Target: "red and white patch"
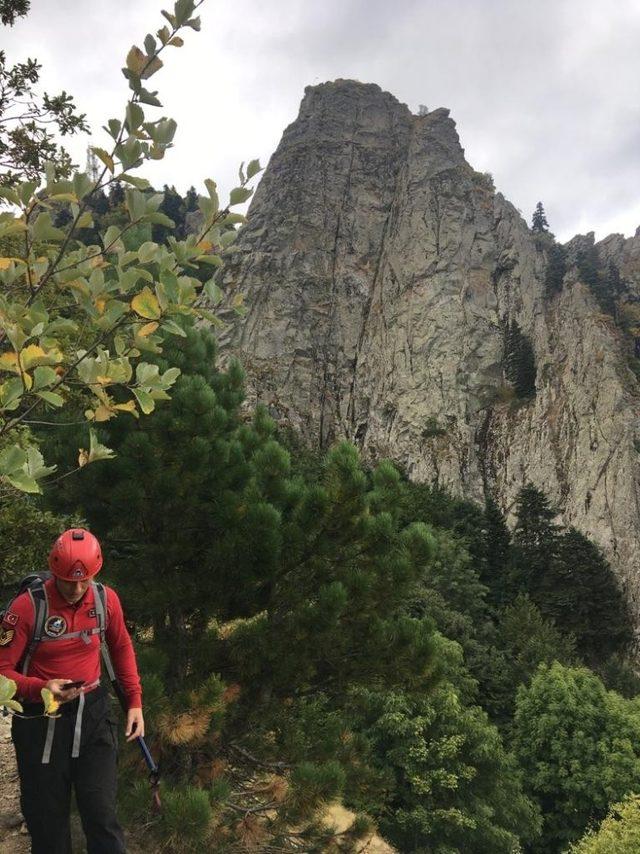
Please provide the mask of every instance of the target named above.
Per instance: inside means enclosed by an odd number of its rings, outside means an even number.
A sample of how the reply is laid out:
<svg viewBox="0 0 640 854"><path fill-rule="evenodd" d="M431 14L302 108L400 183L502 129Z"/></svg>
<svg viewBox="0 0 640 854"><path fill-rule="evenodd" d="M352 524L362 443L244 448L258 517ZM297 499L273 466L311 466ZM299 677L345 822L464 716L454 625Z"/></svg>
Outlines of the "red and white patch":
<svg viewBox="0 0 640 854"><path fill-rule="evenodd" d="M15 626L18 622L20 616L8 610L4 616L3 620L3 624L10 626Z"/></svg>

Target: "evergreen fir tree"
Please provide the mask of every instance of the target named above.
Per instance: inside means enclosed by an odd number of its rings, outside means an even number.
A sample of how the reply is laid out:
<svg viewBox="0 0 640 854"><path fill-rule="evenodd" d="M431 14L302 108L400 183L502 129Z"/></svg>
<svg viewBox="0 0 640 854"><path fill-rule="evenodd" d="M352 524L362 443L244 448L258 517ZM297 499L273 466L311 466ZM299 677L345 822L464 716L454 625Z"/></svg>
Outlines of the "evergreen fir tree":
<svg viewBox="0 0 640 854"><path fill-rule="evenodd" d="M169 235L173 234L179 239L183 239L185 235L184 231L186 210L185 203L183 199L173 186L171 187L165 184L163 191L163 199L158 210L168 216L174 223L174 227L159 225L154 225L152 231L152 239L159 244L165 243Z"/></svg>
<svg viewBox="0 0 640 854"><path fill-rule="evenodd" d="M530 595L537 603L537 595L546 573L549 571L556 557L558 540L558 527L553 523L556 513L543 493L530 483L520 490L517 500L517 521L513 536L513 583L515 588Z"/></svg>
<svg viewBox="0 0 640 854"><path fill-rule="evenodd" d="M513 598L514 592L510 588L510 575L511 537L505 521L504 516L495 500L490 496L486 499L484 519L484 544L485 548L484 563L484 571L480 578L489 590L489 599L495 606L502 606Z"/></svg>
<svg viewBox="0 0 640 854"><path fill-rule="evenodd" d="M109 205L112 209L120 205L124 204L125 198L125 193L121 181L116 181L110 185L108 196Z"/></svg>
<svg viewBox="0 0 640 854"><path fill-rule="evenodd" d="M506 325L504 337L504 344L505 374L507 378L513 385L517 396L521 399L525 399L535 396L536 390L535 382L536 378L536 368L534 351L528 339L522 332L517 322L513 320Z"/></svg>
<svg viewBox="0 0 640 854"><path fill-rule="evenodd" d="M615 652L622 652L632 639L631 621L622 592L609 565L601 551L581 533L573 527L558 537L555 558L544 577L538 593L546 614L553 619L562 630L575 636L578 651L591 666L602 663Z"/></svg>
<svg viewBox="0 0 640 854"><path fill-rule="evenodd" d="M532 231L535 233L541 233L548 232L549 228L542 202L538 202L532 217Z"/></svg>
<svg viewBox="0 0 640 854"><path fill-rule="evenodd" d="M545 275L545 292L547 296L551 296L561 291L566 270L566 251L563 246L554 242L548 249L547 256L547 265Z"/></svg>
<svg viewBox="0 0 640 854"><path fill-rule="evenodd" d="M185 199L185 208L187 213L188 213L198 210L198 195L193 185L188 190Z"/></svg>

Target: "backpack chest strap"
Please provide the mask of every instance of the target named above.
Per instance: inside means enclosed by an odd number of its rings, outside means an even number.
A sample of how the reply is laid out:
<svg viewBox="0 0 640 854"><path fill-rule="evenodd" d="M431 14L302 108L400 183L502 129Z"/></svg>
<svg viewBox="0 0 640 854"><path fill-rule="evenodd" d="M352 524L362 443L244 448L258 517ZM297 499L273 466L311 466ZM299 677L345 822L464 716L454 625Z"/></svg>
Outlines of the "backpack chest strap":
<svg viewBox="0 0 640 854"><path fill-rule="evenodd" d="M68 632L54 637L45 635L41 638L41 642L49 642L61 640L65 640L75 638L82 638L89 645L91 637L96 634L101 634L102 631L100 627L95 627L90 629L85 629L72 632Z"/></svg>

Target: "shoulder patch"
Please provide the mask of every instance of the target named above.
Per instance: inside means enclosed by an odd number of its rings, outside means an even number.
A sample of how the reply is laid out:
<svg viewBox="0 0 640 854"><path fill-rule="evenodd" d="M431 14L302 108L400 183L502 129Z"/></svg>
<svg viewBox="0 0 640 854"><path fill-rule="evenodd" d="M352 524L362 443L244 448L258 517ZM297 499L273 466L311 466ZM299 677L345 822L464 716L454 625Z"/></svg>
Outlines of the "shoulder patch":
<svg viewBox="0 0 640 854"><path fill-rule="evenodd" d="M15 632L13 629L5 629L0 626L0 647L9 645L13 639Z"/></svg>
<svg viewBox="0 0 640 854"><path fill-rule="evenodd" d="M10 626L15 626L19 619L18 615L11 611L7 611L4 616L3 620L3 624Z"/></svg>

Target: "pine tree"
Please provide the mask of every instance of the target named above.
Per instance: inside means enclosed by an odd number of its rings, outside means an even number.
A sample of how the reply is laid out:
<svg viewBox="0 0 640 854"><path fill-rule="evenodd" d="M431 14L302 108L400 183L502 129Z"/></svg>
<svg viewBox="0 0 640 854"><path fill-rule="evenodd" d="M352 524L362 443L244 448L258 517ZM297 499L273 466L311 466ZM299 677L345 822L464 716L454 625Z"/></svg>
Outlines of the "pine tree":
<svg viewBox="0 0 640 854"><path fill-rule="evenodd" d="M510 575L511 537L505 521L504 516L495 500L489 495L486 500L483 529L485 546L484 565L485 569L480 578L489 590L489 601L496 606L500 606L511 600L515 594L510 588Z"/></svg>
<svg viewBox="0 0 640 854"><path fill-rule="evenodd" d="M551 296L561 291L566 270L566 251L563 246L554 242L548 249L547 258L547 265L545 275L545 292L547 296Z"/></svg>
<svg viewBox="0 0 640 854"><path fill-rule="evenodd" d="M112 209L120 205L124 204L125 198L125 193L121 182L116 181L110 185L108 197L109 205Z"/></svg>
<svg viewBox="0 0 640 854"><path fill-rule="evenodd" d="M521 489L518 495L516 508L517 520L513 536L514 586L518 590L529 594L537 602L537 595L546 574L550 569L556 557L558 544L558 527L553 523L556 513L543 493L530 483Z"/></svg>
<svg viewBox="0 0 640 854"><path fill-rule="evenodd" d="M517 322L513 320L506 324L504 336L504 350L505 374L508 380L512 383L517 396L521 399L525 399L535 396L536 390L536 371L535 356L532 345L528 339L522 332Z"/></svg>
<svg viewBox="0 0 640 854"><path fill-rule="evenodd" d="M189 213L198 210L198 195L193 185L188 189L185 199L185 204L186 212Z"/></svg>
<svg viewBox="0 0 640 854"><path fill-rule="evenodd" d="M541 233L548 232L549 228L542 202L538 202L532 217L532 231L535 233Z"/></svg>
<svg viewBox="0 0 640 854"><path fill-rule="evenodd" d="M538 594L546 615L553 619L562 630L575 636L578 651L591 666L603 663L613 653L622 652L632 639L631 621L622 592L609 565L599 548L573 527L558 538L555 558L544 578Z"/></svg>

